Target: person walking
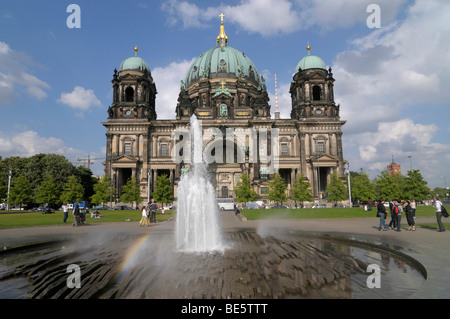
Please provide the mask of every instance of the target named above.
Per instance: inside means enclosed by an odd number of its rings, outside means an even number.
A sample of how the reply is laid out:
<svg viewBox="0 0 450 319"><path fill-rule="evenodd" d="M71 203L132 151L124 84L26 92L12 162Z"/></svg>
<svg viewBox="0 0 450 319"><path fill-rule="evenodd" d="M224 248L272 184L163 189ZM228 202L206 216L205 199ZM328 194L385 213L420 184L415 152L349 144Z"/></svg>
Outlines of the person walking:
<svg viewBox="0 0 450 319"><path fill-rule="evenodd" d="M65 224L68 218L69 207L68 206L66 203L63 203L62 207L61 207L63 211L63 221Z"/></svg>
<svg viewBox="0 0 450 319"><path fill-rule="evenodd" d="M378 201L377 210L377 215L380 219L380 221L378 229L380 231L383 229L385 231L389 230L385 223L386 216L387 214L386 209L384 205L384 200L380 200Z"/></svg>
<svg viewBox="0 0 450 319"><path fill-rule="evenodd" d="M142 216L140 221L139 224L141 227L145 227L150 226L149 219L149 214L145 206L143 206L141 210L141 212Z"/></svg>
<svg viewBox="0 0 450 319"><path fill-rule="evenodd" d="M411 205L409 201L406 201L404 205L404 210L406 217L408 225L408 231L415 231L415 222L413 213Z"/></svg>
<svg viewBox="0 0 450 319"><path fill-rule="evenodd" d="M154 201L153 199L152 202L149 208L150 208L151 215L150 219L150 223L156 223L156 211L158 208L158 207Z"/></svg>
<svg viewBox="0 0 450 319"><path fill-rule="evenodd" d="M438 232L442 232L445 231L445 228L441 220L442 216L442 202L440 202L439 196L435 196L434 199L433 206L435 209L437 221L439 228Z"/></svg>

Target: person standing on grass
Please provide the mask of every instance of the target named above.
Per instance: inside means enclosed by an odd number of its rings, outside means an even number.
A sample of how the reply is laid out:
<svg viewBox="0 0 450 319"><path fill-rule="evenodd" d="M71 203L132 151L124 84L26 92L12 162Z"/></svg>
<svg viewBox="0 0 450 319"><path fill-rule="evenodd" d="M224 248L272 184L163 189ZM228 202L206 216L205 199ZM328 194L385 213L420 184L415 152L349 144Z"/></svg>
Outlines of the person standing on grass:
<svg viewBox="0 0 450 319"><path fill-rule="evenodd" d="M147 210L145 206L143 206L141 210L142 216L140 221L139 224L142 227L146 227L150 225L149 220L149 215Z"/></svg>
<svg viewBox="0 0 450 319"><path fill-rule="evenodd" d="M435 209L437 221L439 228L438 232L442 232L445 231L445 228L441 220L442 216L442 202L440 202L439 196L435 196L434 199L433 206Z"/></svg>
<svg viewBox="0 0 450 319"><path fill-rule="evenodd" d="M390 212L391 220L389 224L389 228L395 229L396 228L396 224L398 209L399 208L395 206L394 200L393 200L389 202L389 208ZM395 207L395 211L394 209Z"/></svg>
<svg viewBox="0 0 450 319"><path fill-rule="evenodd" d="M417 217L415 216L416 208L416 203L414 199L412 200L411 200L410 204L412 212L412 214L413 218Z"/></svg>
<svg viewBox="0 0 450 319"><path fill-rule="evenodd" d="M377 210L377 215L380 219L380 221L378 229L380 231L383 229L385 231L389 230L388 229L385 223L386 216L387 214L386 209L384 205L384 199L383 201L382 199L378 201Z"/></svg>
<svg viewBox="0 0 450 319"><path fill-rule="evenodd" d="M78 227L79 221L81 214L80 209L78 203L74 208L72 213L74 218L74 221L72 225L75 227Z"/></svg>
<svg viewBox="0 0 450 319"><path fill-rule="evenodd" d="M399 232L401 231L401 214L403 211L403 207L401 202L400 201L396 201L395 205L396 204L398 208L398 212L396 216L396 219L397 227L396 231Z"/></svg>
<svg viewBox="0 0 450 319"><path fill-rule="evenodd" d="M151 213L150 222L151 223L156 223L156 212L158 208L158 207L154 201L153 199L152 202L149 208L150 208Z"/></svg>
<svg viewBox="0 0 450 319"><path fill-rule="evenodd" d="M409 230L415 231L415 225L414 216L412 210L411 205L409 201L406 201L404 205L404 209L408 225L408 230L411 231Z"/></svg>
<svg viewBox="0 0 450 319"><path fill-rule="evenodd" d="M63 203L62 207L61 207L63 211L63 221L65 224L68 218L69 207L68 206L66 203Z"/></svg>

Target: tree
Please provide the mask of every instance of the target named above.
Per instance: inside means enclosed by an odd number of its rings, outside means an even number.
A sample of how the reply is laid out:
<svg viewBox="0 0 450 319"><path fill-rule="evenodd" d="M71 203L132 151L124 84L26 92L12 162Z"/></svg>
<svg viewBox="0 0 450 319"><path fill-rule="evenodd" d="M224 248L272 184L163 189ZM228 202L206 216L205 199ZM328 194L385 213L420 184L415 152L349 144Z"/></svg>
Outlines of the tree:
<svg viewBox="0 0 450 319"><path fill-rule="evenodd" d="M421 200L428 199L430 194L429 188L427 186L427 182L423 179L422 175L419 170L411 170L407 172L407 176L404 181L404 192L403 194L405 199L416 200Z"/></svg>
<svg viewBox="0 0 450 319"><path fill-rule="evenodd" d="M122 194L120 197L120 201L126 203L131 203L136 202L137 205L137 203L142 201L142 197L140 195L140 188L139 184L136 180L136 178L132 177L134 178L129 179L126 184L122 186Z"/></svg>
<svg viewBox="0 0 450 319"><path fill-rule="evenodd" d="M433 196L438 195L439 197L439 198L443 199L447 197L446 194L447 193L445 188L441 187L436 187L432 189L432 191L431 195Z"/></svg>
<svg viewBox="0 0 450 319"><path fill-rule="evenodd" d="M235 190L236 197L236 201L239 202L244 202L244 203L255 200L256 199L258 195L251 186L250 181L250 179L246 173L245 173L240 176L240 180L237 184L237 186Z"/></svg>
<svg viewBox="0 0 450 319"><path fill-rule="evenodd" d="M83 167L84 166L79 166L74 169L74 173L76 177L77 177L84 189L83 200L88 201L89 201L90 197L94 194L94 185L98 182L96 178L92 176L92 172L91 169Z"/></svg>
<svg viewBox="0 0 450 319"><path fill-rule="evenodd" d="M111 181L109 177L110 176L105 175L100 178L100 181L96 183L93 187L94 194L90 197L90 199L91 203L96 204L104 203L109 201L111 197L111 196L115 191L111 187Z"/></svg>
<svg viewBox="0 0 450 319"><path fill-rule="evenodd" d="M303 207L303 202L306 201L312 201L313 197L310 184L306 179L305 181L303 174L302 174L294 181L293 186L292 194L292 198L296 203L297 201L301 202L301 206Z"/></svg>
<svg viewBox="0 0 450 319"><path fill-rule="evenodd" d="M351 190L352 200L357 201L366 201L370 199L374 199L376 197L374 184L370 180L368 174L361 170L359 173L351 174Z"/></svg>
<svg viewBox="0 0 450 319"><path fill-rule="evenodd" d="M277 173L275 173L272 178L272 180L270 184L269 183L269 188L268 195L270 200L275 201L278 205L278 203L282 204L287 198L285 191L286 191L286 183L284 179Z"/></svg>
<svg viewBox="0 0 450 319"><path fill-rule="evenodd" d="M390 176L387 170L383 170L380 174L375 180L376 194L379 199L390 200L388 201L395 199L399 199L401 194L399 185L396 182L392 176ZM393 174L396 175L398 174Z"/></svg>
<svg viewBox="0 0 450 319"><path fill-rule="evenodd" d="M347 189L342 180L337 174L338 173L333 173L330 177L330 181L327 186L326 191L328 193L327 200L337 203L338 201L342 201L346 199L347 199L348 196Z"/></svg>
<svg viewBox="0 0 450 319"><path fill-rule="evenodd" d="M32 200L32 194L30 184L26 177L24 176L20 176L13 180L10 191L10 203L15 204L19 204L21 208L23 204L30 203Z"/></svg>
<svg viewBox="0 0 450 319"><path fill-rule="evenodd" d="M71 175L68 179L66 183L64 184L62 194L61 192L60 200L65 203L74 203L83 201L84 189L83 187L75 175Z"/></svg>
<svg viewBox="0 0 450 319"><path fill-rule="evenodd" d="M163 203L163 204L167 203L171 203L174 199L172 190L168 176L165 174L158 176L156 183L157 184L155 190L152 194L153 199L157 202Z"/></svg>
<svg viewBox="0 0 450 319"><path fill-rule="evenodd" d="M37 203L42 204L55 204L59 202L60 195L61 191L60 190L60 186L56 181L54 177L50 176L45 179L37 189L35 195L35 199Z"/></svg>

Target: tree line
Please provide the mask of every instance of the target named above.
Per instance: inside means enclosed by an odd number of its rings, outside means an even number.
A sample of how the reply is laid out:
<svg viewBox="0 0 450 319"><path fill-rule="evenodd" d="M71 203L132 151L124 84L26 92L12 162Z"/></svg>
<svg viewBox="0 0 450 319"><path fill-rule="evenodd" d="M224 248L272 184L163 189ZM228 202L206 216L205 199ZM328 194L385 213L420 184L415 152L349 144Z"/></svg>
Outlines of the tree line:
<svg viewBox="0 0 450 319"><path fill-rule="evenodd" d="M431 194L438 194L444 189L438 188L431 190L427 187L427 184L419 170L409 170L406 175L397 174L389 175L387 170L381 172L376 178L371 181L367 173L362 170L359 172L350 172L350 191L352 202L363 202L376 199L393 200L393 199L424 200L430 199ZM303 202L313 201L313 194L311 186L301 173L295 181L294 179L290 199L287 193L287 182L277 173L272 176L269 186L268 195L269 200L281 204L289 199L300 203L303 207ZM325 191L326 195L325 199L330 202L338 203L336 202L347 200L349 197L348 184L334 172L330 177ZM258 196L251 185L250 179L247 174L243 174L240 181L237 185L235 192L237 202L245 202L254 201Z"/></svg>
<svg viewBox="0 0 450 319"><path fill-rule="evenodd" d="M108 203L115 193L108 176L103 176L99 179L92 176L92 171L88 168L81 166L76 167L62 155L52 154L38 154L33 156L25 158L20 157L0 158L0 202L7 202L9 171L11 167L11 185L9 195L9 203L22 206L31 206L35 204L56 204L88 201L94 204ZM409 170L406 175L394 174L390 176L387 170L381 172L376 178L371 181L367 173L362 170L358 172L350 172L351 197L353 202L365 201L382 198L386 200L399 199L407 199L424 200L429 199L431 195L445 193L444 188L436 188L430 191L419 170ZM277 173L271 177L267 193L269 200L281 204L289 199L299 203L314 201L311 185L301 173L295 181L294 179L290 197L287 193L287 182ZM348 189L345 181L334 172L330 177L326 190L327 200L335 203L348 199ZM155 191L151 194L155 202L170 203L174 200L171 184L167 175L162 175L157 178ZM240 180L235 187L236 202L246 202L253 201L259 196L254 190L248 174L242 174ZM132 177L122 188L121 196L117 199L125 203L139 203L143 200L138 182Z"/></svg>
<svg viewBox="0 0 450 319"><path fill-rule="evenodd" d="M82 166L76 167L62 155L52 154L37 154L30 157L18 157L0 158L0 201L5 203L8 199L8 187L9 173L11 168L11 182L9 194L9 203L24 206L32 206L35 204L57 204L63 202L70 202L72 198L78 201L88 200L93 194L93 187L97 180L92 175L92 171Z"/></svg>
<svg viewBox="0 0 450 319"><path fill-rule="evenodd" d="M0 158L0 203L8 203L8 187L9 175L11 170L11 182L9 190L9 204L30 208L39 204L52 205L59 205L63 203L73 203L85 201L95 204L108 203L111 198L126 203L138 203L143 201L140 195L140 186L135 178L129 179L122 189L120 198L115 198L116 190L112 187L110 179L107 175L98 178L94 177L91 170L82 166L75 166L62 155L52 154L39 154L29 157L18 157ZM156 189L152 194L152 198L161 203L169 203L173 201L173 195L171 191L170 180L166 175L158 176Z"/></svg>

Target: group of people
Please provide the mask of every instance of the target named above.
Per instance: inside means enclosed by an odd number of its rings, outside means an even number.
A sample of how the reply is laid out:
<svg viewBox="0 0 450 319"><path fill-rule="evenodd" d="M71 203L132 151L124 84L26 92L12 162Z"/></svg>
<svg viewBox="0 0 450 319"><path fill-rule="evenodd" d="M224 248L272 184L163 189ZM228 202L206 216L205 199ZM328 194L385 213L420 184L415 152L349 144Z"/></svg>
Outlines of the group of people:
<svg viewBox="0 0 450 319"><path fill-rule="evenodd" d="M90 214L92 219L93 218L99 218L103 216L98 210L91 212L88 208L82 209L80 207L77 203L73 209L72 214L74 218L72 225L76 227L80 224L81 224L85 223L86 215L86 214ZM61 208L63 212L63 222L66 223L68 218L69 212L69 207L70 206L65 203L64 202Z"/></svg>
<svg viewBox="0 0 450 319"><path fill-rule="evenodd" d="M391 220L387 226L385 220L387 216L386 208L384 205L384 200L378 201L377 206L377 215L380 219L380 223L378 229L379 231L392 229L398 232L400 232L401 217L403 212L405 213L408 225L408 231L415 231L415 220L416 204L414 200L410 201L409 200L401 201L395 199L389 202L389 208Z"/></svg>
<svg viewBox="0 0 450 319"><path fill-rule="evenodd" d="M139 225L142 227L150 226L150 223L156 223L156 212L158 208L157 204L153 200L150 204L150 201L147 206L143 206L141 209L142 216Z"/></svg>
<svg viewBox="0 0 450 319"><path fill-rule="evenodd" d="M389 208L391 220L387 226L385 221L387 214L384 200L379 200L377 203L377 215L380 219L378 230L380 231L382 230L386 231L390 229L400 232L401 230L400 226L402 213L405 213L408 226L408 231L416 231L415 223L415 219L416 205L415 200L408 200L400 201L395 199L389 202ZM439 232L445 231L444 227L441 220L442 216L441 210L442 204L440 201L438 196L434 197L433 207L435 208L437 220L439 227Z"/></svg>

